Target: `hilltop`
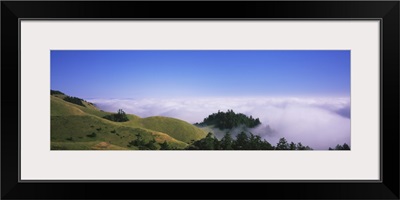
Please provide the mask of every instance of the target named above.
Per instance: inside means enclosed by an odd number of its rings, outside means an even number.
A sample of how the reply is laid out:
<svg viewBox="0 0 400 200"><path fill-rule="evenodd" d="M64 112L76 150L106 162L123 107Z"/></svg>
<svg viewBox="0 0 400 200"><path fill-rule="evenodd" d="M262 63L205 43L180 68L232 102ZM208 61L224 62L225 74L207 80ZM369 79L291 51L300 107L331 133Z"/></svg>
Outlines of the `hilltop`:
<svg viewBox="0 0 400 200"><path fill-rule="evenodd" d="M106 117L121 114L101 111L96 105L81 98L69 96L59 91L51 90L50 96L51 104L51 150L110 150L165 149L184 149L190 142L199 140L203 138L207 135L205 131L191 124L181 120L173 118L158 116L144 118L131 114L122 113L127 117L127 121L118 122Z"/></svg>
<svg viewBox="0 0 400 200"><path fill-rule="evenodd" d="M221 130L228 129L236 128L240 126L244 126L246 128L253 128L261 124L259 118L254 119L252 116L249 117L241 113L236 113L232 110L228 110L227 112L223 112L219 111L217 113L213 113L207 117L200 123L196 123L196 125L204 126L209 126L211 125Z"/></svg>

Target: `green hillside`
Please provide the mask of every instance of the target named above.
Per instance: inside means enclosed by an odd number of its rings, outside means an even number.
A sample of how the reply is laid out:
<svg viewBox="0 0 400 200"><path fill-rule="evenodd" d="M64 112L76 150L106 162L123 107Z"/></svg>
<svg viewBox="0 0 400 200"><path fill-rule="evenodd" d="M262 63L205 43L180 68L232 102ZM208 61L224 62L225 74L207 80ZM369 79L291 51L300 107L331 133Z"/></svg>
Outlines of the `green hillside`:
<svg viewBox="0 0 400 200"><path fill-rule="evenodd" d="M73 103L64 100L66 95L62 94L52 94L51 99L51 150L135 150L141 147L131 145L133 141L137 141L142 138L144 143L154 143L153 147L158 150L161 144L165 142L173 149L183 149L193 140L198 140L206 137L206 132L184 121L172 118L156 116L158 117L141 118L135 115L127 114L129 121L125 122L116 122L105 119L103 117L112 113L102 111L89 102L81 101L84 106Z"/></svg>
<svg viewBox="0 0 400 200"><path fill-rule="evenodd" d="M205 137L207 132L193 125L181 120L173 118L157 116L152 117L144 118L135 118L125 123L128 124L132 124L132 126L137 126L157 131L166 133L172 137L179 140L187 143L193 140L197 140L201 139Z"/></svg>

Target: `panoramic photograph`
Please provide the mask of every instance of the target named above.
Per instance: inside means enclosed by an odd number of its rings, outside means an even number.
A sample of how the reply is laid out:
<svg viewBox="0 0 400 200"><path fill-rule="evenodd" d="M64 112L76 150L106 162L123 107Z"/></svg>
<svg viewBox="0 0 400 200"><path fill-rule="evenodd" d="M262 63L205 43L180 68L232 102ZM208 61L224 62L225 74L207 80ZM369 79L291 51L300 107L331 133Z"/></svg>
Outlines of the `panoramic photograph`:
<svg viewBox="0 0 400 200"><path fill-rule="evenodd" d="M279 151L283 150L334 151L351 149L350 64L350 50L345 50L52 50L50 60L50 105L51 109L50 150L178 150L182 151L199 150L231 151L244 150L264 150Z"/></svg>

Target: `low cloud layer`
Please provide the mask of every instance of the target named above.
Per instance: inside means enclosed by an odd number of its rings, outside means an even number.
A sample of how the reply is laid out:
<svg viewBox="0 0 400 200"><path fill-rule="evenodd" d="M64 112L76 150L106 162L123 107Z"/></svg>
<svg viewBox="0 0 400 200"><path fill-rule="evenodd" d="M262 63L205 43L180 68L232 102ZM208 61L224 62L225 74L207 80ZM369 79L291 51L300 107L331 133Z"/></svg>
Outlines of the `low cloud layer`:
<svg viewBox="0 0 400 200"><path fill-rule="evenodd" d="M121 108L127 113L135 114L141 117L158 116L164 116L178 118L189 122L190 123L200 122L210 114L220 111L226 111L231 108L237 113L239 112L247 115L251 115L255 118L260 118L261 125L251 130L252 133L259 135L274 145L278 142L279 138L284 137L289 141L300 142L304 145L308 145L315 149L321 149L325 150L338 144L346 143L350 145L350 98L258 98L214 98L160 99L89 99L102 110L115 112Z"/></svg>

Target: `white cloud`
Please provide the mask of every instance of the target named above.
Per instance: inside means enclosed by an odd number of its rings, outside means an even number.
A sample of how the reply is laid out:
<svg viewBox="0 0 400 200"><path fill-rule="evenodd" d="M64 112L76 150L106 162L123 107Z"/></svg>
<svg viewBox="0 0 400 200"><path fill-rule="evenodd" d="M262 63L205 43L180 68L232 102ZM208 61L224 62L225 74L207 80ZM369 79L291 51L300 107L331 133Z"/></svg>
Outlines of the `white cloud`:
<svg viewBox="0 0 400 200"><path fill-rule="evenodd" d="M308 145L315 149L327 149L336 145L345 143L350 144L350 98L265 98L261 97L249 98L193 98L171 99L89 99L101 109L114 112L121 108L126 112L142 117L157 116L165 116L177 118L187 121L190 123L200 122L210 114L217 112L218 110L225 111L232 108L237 114L239 112L247 115L251 115L255 118L260 118L262 125L252 130L253 133L258 134L268 140L271 144L275 145L279 138L284 137L289 141L300 142L304 145ZM271 133L265 130L268 124L275 132Z"/></svg>

